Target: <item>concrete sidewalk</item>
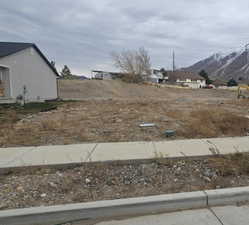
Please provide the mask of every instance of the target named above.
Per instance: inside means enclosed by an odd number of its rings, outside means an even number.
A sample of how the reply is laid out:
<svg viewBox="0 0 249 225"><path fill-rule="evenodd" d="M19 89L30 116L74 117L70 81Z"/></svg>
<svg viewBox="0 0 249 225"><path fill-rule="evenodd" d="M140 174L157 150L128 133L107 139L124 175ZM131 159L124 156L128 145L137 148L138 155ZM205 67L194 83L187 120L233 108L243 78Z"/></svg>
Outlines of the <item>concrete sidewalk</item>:
<svg viewBox="0 0 249 225"><path fill-rule="evenodd" d="M146 216L128 219L112 221L97 223L97 225L166 225L164 224L171 225L249 225L249 206L243 206L239 207L235 206L226 206L224 207L215 207L208 209L191 210L178 212L155 215ZM90 225L90 223L83 223L74 223L71 225Z"/></svg>
<svg viewBox="0 0 249 225"><path fill-rule="evenodd" d="M73 145L51 146L28 147L6 148L0 148L0 168L8 168L28 166L56 165L77 163L119 160L125 160L148 159L154 158L157 156L172 157L195 156L201 156L212 155L217 153L224 154L239 152L245 152L249 151L249 137L236 137L232 138L197 139L157 142L134 142L112 143L101 143L79 144Z"/></svg>

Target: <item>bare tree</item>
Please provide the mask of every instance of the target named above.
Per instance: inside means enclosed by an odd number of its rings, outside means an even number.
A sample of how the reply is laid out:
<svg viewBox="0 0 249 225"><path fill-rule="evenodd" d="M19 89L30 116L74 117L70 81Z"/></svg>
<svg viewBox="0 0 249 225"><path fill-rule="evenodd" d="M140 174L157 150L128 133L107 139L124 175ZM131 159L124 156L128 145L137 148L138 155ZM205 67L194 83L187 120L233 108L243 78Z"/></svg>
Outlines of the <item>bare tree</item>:
<svg viewBox="0 0 249 225"><path fill-rule="evenodd" d="M146 48L140 48L137 50L127 50L123 51L120 53L112 53L112 56L114 61L114 65L121 70L124 74L124 78L126 81L133 82L140 82L148 80L149 77L151 73L151 68L150 57L148 53L145 49Z"/></svg>

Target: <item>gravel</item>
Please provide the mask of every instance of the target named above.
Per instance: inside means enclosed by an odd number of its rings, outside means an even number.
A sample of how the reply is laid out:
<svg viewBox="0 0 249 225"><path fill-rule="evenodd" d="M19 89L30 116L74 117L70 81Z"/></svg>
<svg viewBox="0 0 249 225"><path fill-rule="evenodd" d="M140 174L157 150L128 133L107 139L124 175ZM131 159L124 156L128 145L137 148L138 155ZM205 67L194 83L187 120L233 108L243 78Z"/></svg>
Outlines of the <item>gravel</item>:
<svg viewBox="0 0 249 225"><path fill-rule="evenodd" d="M150 163L142 164L138 162L130 164L107 163L93 164L88 164L68 169L57 169L49 168L20 170L19 172L12 172L0 176L0 210L40 206L45 206L70 203L87 202L92 201L114 199L162 194L195 191L199 190L243 186L249 185L249 171L242 172L238 169L237 164L232 164L230 159L216 158L217 159L211 158L196 160L175 160L157 159Z"/></svg>

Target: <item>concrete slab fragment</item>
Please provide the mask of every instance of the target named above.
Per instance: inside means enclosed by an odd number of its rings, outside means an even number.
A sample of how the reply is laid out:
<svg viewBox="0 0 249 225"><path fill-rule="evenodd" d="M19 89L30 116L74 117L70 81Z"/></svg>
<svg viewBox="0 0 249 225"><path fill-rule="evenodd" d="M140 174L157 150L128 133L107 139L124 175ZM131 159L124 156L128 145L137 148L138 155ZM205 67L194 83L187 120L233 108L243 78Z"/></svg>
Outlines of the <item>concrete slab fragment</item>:
<svg viewBox="0 0 249 225"><path fill-rule="evenodd" d="M249 224L249 206L243 206L239 207L235 206L228 206L224 207L216 207L211 209L214 211L214 212L219 218L222 221L223 225L245 225Z"/></svg>
<svg viewBox="0 0 249 225"><path fill-rule="evenodd" d="M92 162L93 161L100 161L119 160L126 160L143 159L147 159L154 158L155 156L155 149L152 142L129 142L125 143L99 143L96 149L93 153L91 157Z"/></svg>
<svg viewBox="0 0 249 225"><path fill-rule="evenodd" d="M128 219L117 221L110 221L99 223L97 224L100 225L152 225L203 225L220 225L220 224L217 219L209 210L205 209L199 209L201 210L196 210L179 212L164 214L158 215L154 215L141 217Z"/></svg>

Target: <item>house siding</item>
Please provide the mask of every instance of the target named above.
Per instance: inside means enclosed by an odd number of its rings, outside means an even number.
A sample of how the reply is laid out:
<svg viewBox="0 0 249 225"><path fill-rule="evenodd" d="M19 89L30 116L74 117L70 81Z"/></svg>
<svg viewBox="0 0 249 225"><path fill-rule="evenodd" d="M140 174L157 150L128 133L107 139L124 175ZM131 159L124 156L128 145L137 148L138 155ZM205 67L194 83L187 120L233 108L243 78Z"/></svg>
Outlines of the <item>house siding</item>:
<svg viewBox="0 0 249 225"><path fill-rule="evenodd" d="M35 48L31 47L6 57L0 58L0 64L4 65L9 68L10 86L10 97L15 99L18 96L23 93L23 88L25 85L27 89L26 100L29 101L36 101L54 99L58 97L57 90L57 77L55 74L40 55Z"/></svg>

